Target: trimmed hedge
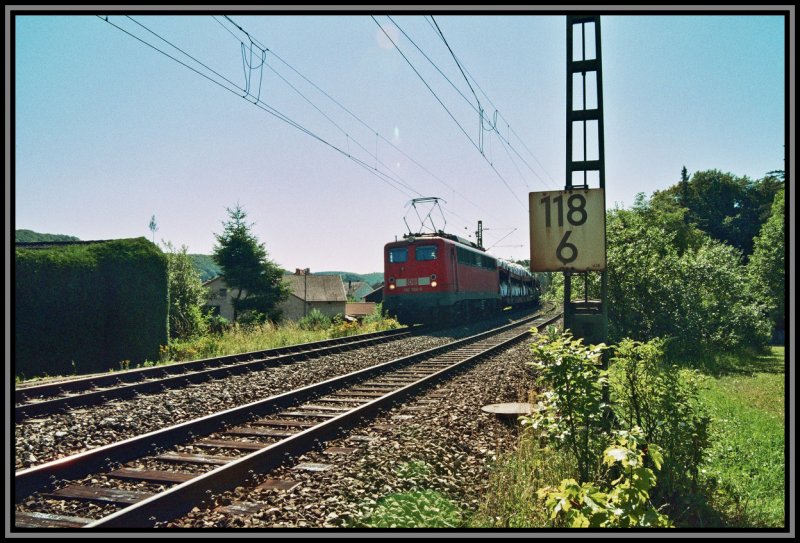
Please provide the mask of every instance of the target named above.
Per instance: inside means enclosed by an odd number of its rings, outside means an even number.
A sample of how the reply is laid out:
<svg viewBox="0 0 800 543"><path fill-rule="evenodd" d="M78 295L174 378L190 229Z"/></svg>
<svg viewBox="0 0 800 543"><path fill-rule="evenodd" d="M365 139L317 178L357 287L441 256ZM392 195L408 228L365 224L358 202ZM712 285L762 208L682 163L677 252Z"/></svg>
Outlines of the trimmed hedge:
<svg viewBox="0 0 800 543"><path fill-rule="evenodd" d="M100 372L119 367L121 362L126 360L133 364L158 359L160 346L167 344L168 314L167 259L154 244L142 237L134 239L40 245L36 247L17 245L15 264L15 374L30 378L34 376Z"/></svg>

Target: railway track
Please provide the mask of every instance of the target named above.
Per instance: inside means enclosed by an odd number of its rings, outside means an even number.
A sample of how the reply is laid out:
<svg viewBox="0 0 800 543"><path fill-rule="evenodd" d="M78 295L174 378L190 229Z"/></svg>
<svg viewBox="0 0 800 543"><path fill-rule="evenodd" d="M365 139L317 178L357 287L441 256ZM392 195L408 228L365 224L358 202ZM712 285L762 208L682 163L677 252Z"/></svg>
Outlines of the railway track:
<svg viewBox="0 0 800 543"><path fill-rule="evenodd" d="M424 327L398 329L320 341L285 347L167 365L98 375L28 387L20 387L15 390L15 420L19 422L34 416L45 416L71 408L95 405L114 400L131 398L137 394L158 392L171 388L175 388L291 363L303 360L405 338L413 334L420 334Z"/></svg>
<svg viewBox="0 0 800 543"><path fill-rule="evenodd" d="M532 324L540 328L561 316L536 316L439 347L199 419L18 472L15 477L16 527L76 527L99 528L147 527L182 515L203 501L206 497L240 485L257 473L265 473L283 462L342 434L393 405L448 377L471 362L528 336ZM47 500L78 500L101 504L91 518L66 516L46 510ZM122 481L150 482L153 492L129 490L116 484Z"/></svg>

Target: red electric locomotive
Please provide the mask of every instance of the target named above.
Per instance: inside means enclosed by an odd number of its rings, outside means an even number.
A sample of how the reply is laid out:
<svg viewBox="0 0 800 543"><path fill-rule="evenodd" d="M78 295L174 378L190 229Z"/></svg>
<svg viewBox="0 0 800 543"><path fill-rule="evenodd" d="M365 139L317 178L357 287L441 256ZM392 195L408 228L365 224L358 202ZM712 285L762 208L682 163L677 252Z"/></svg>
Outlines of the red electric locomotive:
<svg viewBox="0 0 800 543"><path fill-rule="evenodd" d="M388 313L397 317L400 322L407 324L441 322L456 319L464 320L493 313L507 307L537 302L539 298L538 284L534 277L522 267L491 256L475 244L462 238L441 232L406 235L403 240L386 244L384 253L385 267L383 306Z"/></svg>

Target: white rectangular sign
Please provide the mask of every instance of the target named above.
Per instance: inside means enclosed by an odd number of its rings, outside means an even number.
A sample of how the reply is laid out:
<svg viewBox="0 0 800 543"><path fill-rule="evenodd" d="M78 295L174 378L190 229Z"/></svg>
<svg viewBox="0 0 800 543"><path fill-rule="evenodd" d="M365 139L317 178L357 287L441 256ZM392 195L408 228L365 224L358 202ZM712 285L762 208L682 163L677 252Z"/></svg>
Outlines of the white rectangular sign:
<svg viewBox="0 0 800 543"><path fill-rule="evenodd" d="M531 254L530 271L604 271L606 266L605 221L605 198L603 189L587 189L582 188L562 191L529 192Z"/></svg>

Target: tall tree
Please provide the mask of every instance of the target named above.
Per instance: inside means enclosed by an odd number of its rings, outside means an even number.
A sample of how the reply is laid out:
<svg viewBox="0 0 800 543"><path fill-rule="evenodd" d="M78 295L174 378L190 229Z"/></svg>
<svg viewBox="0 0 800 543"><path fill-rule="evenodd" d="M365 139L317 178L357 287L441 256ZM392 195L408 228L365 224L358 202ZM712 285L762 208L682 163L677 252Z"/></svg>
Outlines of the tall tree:
<svg viewBox="0 0 800 543"><path fill-rule="evenodd" d="M169 319L169 333L171 338L188 338L205 333L207 329L207 325L202 310L207 300L207 292L193 263L191 256L187 254L187 246L182 246L180 250L176 250L170 242L164 242L168 265Z"/></svg>
<svg viewBox="0 0 800 543"><path fill-rule="evenodd" d="M682 207L687 207L687 203L689 198L689 178L687 169L684 165L681 171L681 178L679 188L679 202Z"/></svg>
<svg viewBox="0 0 800 543"><path fill-rule="evenodd" d="M244 209L237 203L233 209L227 208L229 220L223 223L223 233L214 235L217 241L212 256L215 261L221 268L228 287L237 291L233 300L234 312L234 320L238 319L240 314L247 312L249 319L258 321L264 319L277 320L280 316L279 304L288 297L288 286L282 281L283 274L280 268L268 258L268 254L264 246L251 232L252 225L245 221L247 215Z"/></svg>
<svg viewBox="0 0 800 543"><path fill-rule="evenodd" d="M149 225L149 229L151 230L153 236L152 240L154 244L155 243L154 239L155 233L158 229L156 221L155 215L152 215Z"/></svg>
<svg viewBox="0 0 800 543"><path fill-rule="evenodd" d="M656 207L671 203L687 209L684 222L693 224L716 239L733 246L742 252L746 261L753 249L753 239L757 236L762 224L769 217L772 201L775 195L784 185L783 180L778 176L779 172L771 172L762 179L754 181L746 177L740 177L717 170L707 170L694 173L687 182L688 174L683 170L680 183L665 190L654 193L652 201Z"/></svg>
<svg viewBox="0 0 800 543"><path fill-rule="evenodd" d="M773 323L779 330L783 330L785 319L785 218L785 193L782 189L775 197L772 207L772 213L768 220L764 223L759 234L754 241L754 250L748 265L748 271L756 293L764 299L767 303Z"/></svg>

